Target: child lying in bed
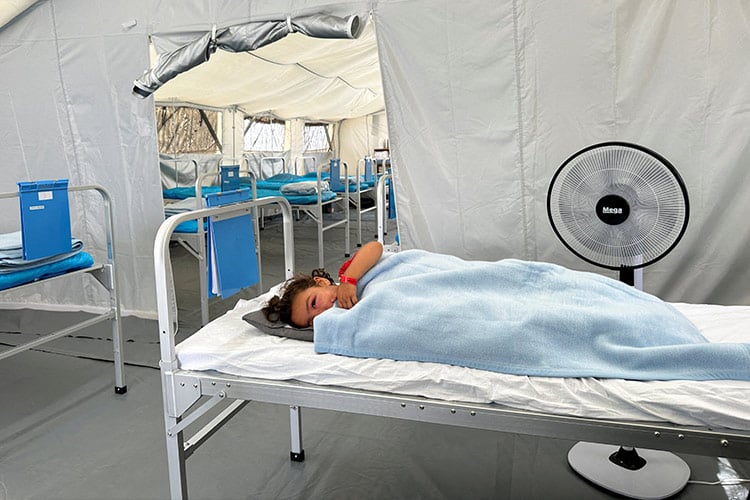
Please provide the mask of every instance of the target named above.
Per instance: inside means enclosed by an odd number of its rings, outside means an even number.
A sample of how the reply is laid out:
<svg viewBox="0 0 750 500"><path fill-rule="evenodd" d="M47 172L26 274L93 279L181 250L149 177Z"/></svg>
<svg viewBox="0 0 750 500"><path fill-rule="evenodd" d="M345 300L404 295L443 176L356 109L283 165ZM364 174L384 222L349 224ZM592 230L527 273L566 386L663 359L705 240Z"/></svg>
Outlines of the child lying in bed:
<svg viewBox="0 0 750 500"><path fill-rule="evenodd" d="M379 242L372 241L367 243L350 259L343 264L339 271L339 286L335 283L328 273L320 269L313 271L312 275L298 275L286 284L282 297L274 296L264 308L263 312L269 321L281 321L296 327L301 328L312 326L314 317L333 306L338 300L338 306L345 309L349 309L357 303L357 281L378 262L382 254L383 248Z"/></svg>
<svg viewBox="0 0 750 500"><path fill-rule="evenodd" d="M267 319L311 330L315 352L349 356L443 363L517 375L567 377L592 377L643 380L706 380L723 379L750 380L750 344L709 342L690 321L670 304L618 281L597 274L570 270L553 264L506 259L495 262L474 261L418 250L405 250L381 260L382 248L377 242L364 246L341 270L338 287L325 276L301 277L289 283L282 297L274 297L264 310Z"/></svg>

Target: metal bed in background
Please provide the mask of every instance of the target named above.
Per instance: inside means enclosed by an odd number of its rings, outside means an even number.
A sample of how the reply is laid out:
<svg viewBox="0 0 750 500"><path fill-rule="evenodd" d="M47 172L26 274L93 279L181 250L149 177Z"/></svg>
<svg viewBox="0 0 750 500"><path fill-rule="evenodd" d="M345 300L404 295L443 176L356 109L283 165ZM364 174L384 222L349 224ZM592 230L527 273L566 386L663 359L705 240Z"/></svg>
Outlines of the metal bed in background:
<svg viewBox="0 0 750 500"><path fill-rule="evenodd" d="M322 197L324 180L322 175L324 167L322 163L315 168L315 180L317 187L317 203L309 205L293 204L291 206L293 210L307 214L316 224L317 228L318 258L318 267L325 267L324 248L324 233L337 227L343 227L344 232L345 254L347 258L350 254L350 215L348 197L346 193L336 193L335 197L328 200L324 201ZM329 207L331 214L335 213L335 206L340 206L343 210L343 218L338 220L332 220L327 221L324 217L325 210ZM348 171L345 164L345 171L344 175L347 175ZM345 184L348 190L348 178Z"/></svg>
<svg viewBox="0 0 750 500"><path fill-rule="evenodd" d="M189 229L181 231L177 227L171 236L171 241L177 242L191 255L197 260L199 277L200 295L201 325L206 325L209 320L209 307L206 246L206 233L203 220L198 219L194 225L190 224ZM196 180L192 191L197 195L185 199L181 202L183 208L179 211L186 212L204 208L203 194L205 193L208 179L216 180L220 178L222 171L217 172L210 172L199 175ZM239 169L240 183L243 177L248 180L245 184L249 185L252 199L257 199L256 179L254 173L247 169ZM257 209L252 211L255 232L256 250L258 257L259 270L262 269L260 258L259 217ZM221 187L212 183L213 191L219 191ZM262 289L262 277L258 284L258 291ZM181 227L186 227L184 223Z"/></svg>
<svg viewBox="0 0 750 500"><path fill-rule="evenodd" d="M590 405L605 417L588 417L583 413L573 414L563 408L559 413L539 410L540 406L521 408L502 402L507 389L503 383L489 385L502 388L496 402L471 402L474 394L466 394L464 403L458 395L447 398L417 396L434 383L427 377L419 377L418 393L394 392L373 378L372 365L366 365L362 375L374 388L343 387L334 381L324 382L323 373L314 372L309 382L298 375L286 375L299 363L286 360L277 364L265 377L232 374L209 362L206 368L187 369L184 345L205 334L213 348L219 341L213 333L227 332L227 327L236 328L239 336L229 342L233 347L232 356L247 356L237 352L239 338L262 342L260 364L269 359L269 346L276 345L283 356L291 356L302 361L299 352L309 352L307 363L315 364L331 355L316 355L309 343L273 337L259 332L242 320L243 311L229 313L213 322L178 346L175 342L175 329L169 306L174 293L167 279L170 260L168 245L171 232L182 221L214 215L240 214L266 203L279 203L283 214L286 277L292 276L294 270L293 225L291 208L283 198L268 198L236 205L197 211L172 217L162 224L156 238L154 252L159 320L166 445L171 495L174 499L188 498L186 460L214 433L250 401L288 405L290 412L291 442L290 456L294 460L304 460L301 408L305 407L450 425L454 426L619 445L624 442L637 447L700 455L750 459L750 428L745 421L744 426L675 423L658 417L651 421L629 418L618 419L612 401L601 397L601 392L592 395ZM538 401L538 386L522 376L522 387L507 387L508 391L518 390L530 401ZM336 356L332 363L349 376L352 363L379 362ZM585 379L560 379L573 383L578 391L597 391L596 387L589 389ZM219 415L195 432L198 422L208 411ZM648 391L649 383L634 382L644 391ZM745 318L750 318L749 308L740 308ZM437 377L436 387L443 389L443 380ZM742 407L739 414L750 414L750 408ZM200 352L201 358L211 358L212 354ZM736 392L747 386L741 384L732 388ZM441 374L451 366L440 365ZM540 385L556 381L539 380ZM395 367L383 369L391 374ZM685 411L681 405L676 411Z"/></svg>
<svg viewBox="0 0 750 500"><path fill-rule="evenodd" d="M102 262L94 262L91 266L40 279L3 290L1 293L30 287L55 280L69 279L76 275L88 275L92 277L108 292L109 298L106 311L93 317L59 330L46 334L35 340L0 352L0 360L16 355L52 341L106 321L110 321L112 329L113 357L115 372L115 393L124 394L127 390L124 374L123 347L121 324L120 302L117 277L113 225L112 201L109 193L104 187L97 185L68 186L68 193L95 192L101 197L106 246L106 260ZM18 192L0 193L0 199L18 197Z"/></svg>
<svg viewBox="0 0 750 500"><path fill-rule="evenodd" d="M359 248L362 244L362 215L376 209L374 199L372 206L365 206L364 200L368 198L362 196L374 192L376 181L376 177L373 172L373 160L368 157L358 161L353 178L348 174L350 170L347 162L340 162L344 167L344 175L340 176L340 168L339 159L332 159L330 163L330 180L332 189L336 192L346 196L350 205L354 207L357 215L357 245Z"/></svg>
<svg viewBox="0 0 750 500"><path fill-rule="evenodd" d="M301 220L301 214L305 214L315 223L318 249L318 267L324 267L325 260L324 251L324 237L326 232L338 227L342 227L344 231L345 257L350 255L350 214L347 193L336 193L330 189L329 180L325 178L325 164L318 164L316 157L312 156L303 156L295 159L292 172L285 171L279 172L271 170L276 173L272 177L257 180L258 197L279 196L286 198L290 203L292 211L296 214L295 220ZM291 186L299 182L306 183L313 183L315 187L314 194L300 196L286 192L283 186ZM259 209L261 216L260 228L265 227L265 218L279 213L279 209L263 207ZM278 162L282 161L282 168L285 164L281 158L268 157L261 160ZM342 210L342 218L337 220L334 216L337 207ZM312 163L313 171L306 168L306 163Z"/></svg>

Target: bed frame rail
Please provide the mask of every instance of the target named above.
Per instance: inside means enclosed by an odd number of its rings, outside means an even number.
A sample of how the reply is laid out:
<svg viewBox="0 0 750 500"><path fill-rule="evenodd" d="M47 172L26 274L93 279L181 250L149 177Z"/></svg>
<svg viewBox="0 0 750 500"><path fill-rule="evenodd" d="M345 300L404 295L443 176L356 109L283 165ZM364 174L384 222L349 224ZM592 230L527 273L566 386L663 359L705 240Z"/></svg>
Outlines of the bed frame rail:
<svg viewBox="0 0 750 500"><path fill-rule="evenodd" d="M202 396L214 396L220 393L226 398L305 407L403 419L495 431L574 440L580 440L664 450L699 455L747 459L750 455L750 432L645 422L618 421L549 414L515 409L496 404L453 402L327 386L320 386L292 381L277 381L249 379L214 373L207 376L203 373L184 371L174 378L178 386L197 385Z"/></svg>

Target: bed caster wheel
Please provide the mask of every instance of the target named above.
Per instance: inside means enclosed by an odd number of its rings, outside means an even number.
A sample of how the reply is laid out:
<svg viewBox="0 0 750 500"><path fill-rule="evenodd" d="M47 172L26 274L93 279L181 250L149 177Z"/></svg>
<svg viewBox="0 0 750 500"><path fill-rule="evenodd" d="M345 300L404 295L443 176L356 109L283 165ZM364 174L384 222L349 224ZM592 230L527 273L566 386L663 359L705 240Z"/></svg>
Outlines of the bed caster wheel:
<svg viewBox="0 0 750 500"><path fill-rule="evenodd" d="M345 253L345 257L347 258L350 257L350 253Z"/></svg>
<svg viewBox="0 0 750 500"><path fill-rule="evenodd" d="M304 450L303 450L298 453L294 452L290 452L290 457L291 461L298 462L303 462L305 459L305 455Z"/></svg>
<svg viewBox="0 0 750 500"><path fill-rule="evenodd" d="M121 395L119 394L125 394L127 391L127 386L123 386L121 387L115 386L115 394Z"/></svg>

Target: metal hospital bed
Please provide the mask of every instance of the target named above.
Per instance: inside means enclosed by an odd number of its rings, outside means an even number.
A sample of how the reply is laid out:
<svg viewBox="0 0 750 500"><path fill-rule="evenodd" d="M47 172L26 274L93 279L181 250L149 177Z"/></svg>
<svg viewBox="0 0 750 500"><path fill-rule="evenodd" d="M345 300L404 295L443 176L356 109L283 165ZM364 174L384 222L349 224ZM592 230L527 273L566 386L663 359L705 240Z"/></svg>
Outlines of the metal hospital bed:
<svg viewBox="0 0 750 500"><path fill-rule="evenodd" d="M284 199L276 197L176 215L165 221L157 233L154 250L159 320L165 431L171 498L187 499L186 460L250 400L290 406L291 460L304 461L301 408L305 407L512 433L606 443L700 455L750 459L750 403L745 396L750 386L747 382L718 381L708 384L687 382L678 393L693 397L689 404L663 402L666 386L651 382L587 379L563 379L507 376L479 370L471 371L454 395L431 396L457 386L442 377L455 366L439 365L440 375L430 376L430 363L359 359L314 353L311 343L273 337L255 330L241 318L246 310L230 311L176 346L175 340L175 319L169 306L173 295L168 278L171 265L168 246L171 233L179 223L191 218L238 215L267 204L276 203L282 210L286 277L294 275L294 258L292 208ZM750 321L750 307L740 306L716 311L709 306L705 324L735 324L738 320ZM246 359L245 371L239 373L211 361L201 364L200 359L211 359L224 341L232 345L231 360ZM550 391L552 404L562 397L581 399L547 411L542 395ZM488 403L462 387L463 383L475 384L476 389L496 391ZM218 415L191 435L198 420L213 408ZM356 370L359 382L338 383L334 372L346 372L347 381ZM618 401L628 389L638 389L630 407ZM310 375L286 375L302 362L303 371L322 365ZM614 386L619 398L602 398ZM402 381L405 372L414 370L416 378ZM238 338L247 343L248 349L238 352ZM652 396L652 405L638 402ZM396 371L394 363L410 368ZM715 320L718 314L727 316L723 322ZM735 396L725 401L721 398L730 393ZM750 336L743 328L744 342ZM252 358L257 342L257 358Z"/></svg>
<svg viewBox="0 0 750 500"><path fill-rule="evenodd" d="M362 215L376 209L375 205L364 207L363 195L374 191L376 182L376 177L373 172L373 162L372 158L367 157L359 160L356 167L354 176L350 177L348 174L350 170L347 162L334 159L330 160L330 180L332 189L336 192L348 198L348 203L355 208L357 216L357 245L359 248L362 244ZM340 168L342 164L344 168L344 175L340 175Z"/></svg>
<svg viewBox="0 0 750 500"><path fill-rule="evenodd" d="M95 192L101 196L106 244L106 262L95 263L88 267L67 272L47 278L40 279L3 290L0 293L12 291L30 287L54 280L68 279L76 275L91 275L109 294L109 303L106 311L88 319L42 336L37 339L1 352L0 356L1 360L37 347L41 345L103 322L110 321L112 328L113 357L115 372L115 393L122 394L128 392L124 377L124 364L122 356L123 344L121 328L121 319L118 287L115 258L115 247L113 233L113 220L111 196L106 189L98 185L68 186L68 193ZM18 192L0 193L0 199L18 197Z"/></svg>
<svg viewBox="0 0 750 500"><path fill-rule="evenodd" d="M303 202L298 196L289 196L280 191L273 195L288 198L292 209L297 215L295 220L299 220L299 214L304 213L316 224L318 248L318 266L323 268L325 264L324 251L324 233L332 229L343 226L345 247L345 257L350 255L350 236L349 205L347 196L345 192L333 194L328 190L330 197L324 197L327 190L323 188L326 182L324 178L323 164L318 165L315 156L303 156L295 159L292 172L287 172L283 158L267 157L260 161L282 161L282 172L295 177L288 182L311 180L316 183L316 193ZM324 217L328 209L333 213L336 206L341 206L344 216L339 220ZM258 196L266 196L270 187L264 183L272 178L258 180L259 189L264 193ZM300 170L304 170L307 159L312 163L312 170L305 175L299 175ZM260 210L262 218L270 210L266 208ZM345 164L345 175L348 171ZM263 219L260 226L263 227Z"/></svg>

